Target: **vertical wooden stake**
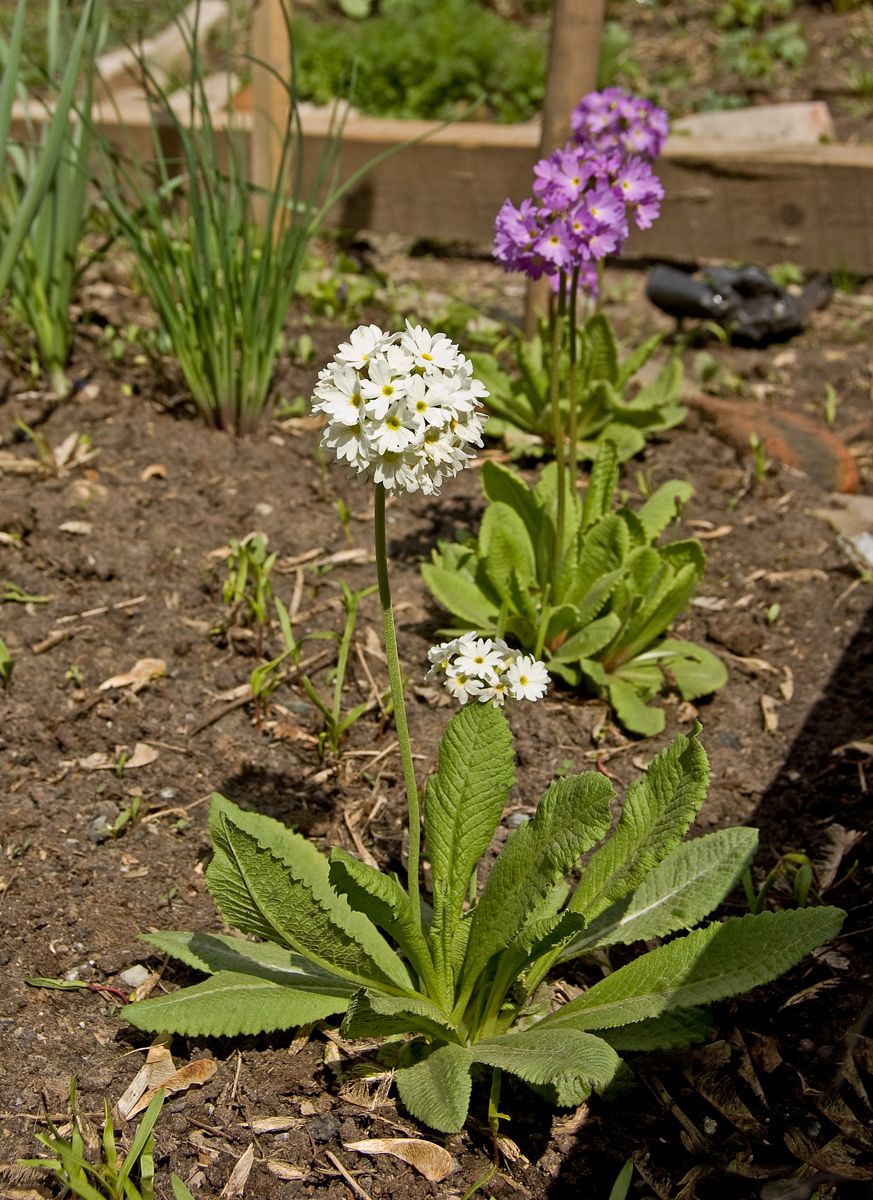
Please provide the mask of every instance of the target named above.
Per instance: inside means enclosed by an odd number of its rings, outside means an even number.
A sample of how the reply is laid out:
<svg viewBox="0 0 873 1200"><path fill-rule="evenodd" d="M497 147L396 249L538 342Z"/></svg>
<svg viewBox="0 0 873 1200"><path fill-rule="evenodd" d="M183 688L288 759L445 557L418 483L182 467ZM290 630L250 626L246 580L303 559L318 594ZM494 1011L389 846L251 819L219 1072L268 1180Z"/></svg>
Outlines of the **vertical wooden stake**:
<svg viewBox="0 0 873 1200"><path fill-rule="evenodd" d="M291 0L256 0L253 13L252 54L252 123L250 161L250 176L254 184L265 189L273 189L280 163L283 138L288 119L290 102L283 80L290 85L290 49L285 13L290 16ZM254 198L252 217L262 225L266 219L267 202L264 198Z"/></svg>
<svg viewBox="0 0 873 1200"><path fill-rule="evenodd" d="M601 33L604 14L605 0L555 0L553 13L547 85L540 145L540 157L544 157L567 141L571 132L571 113L583 95L596 88ZM529 338L536 334L538 316L547 311L550 286L547 277L528 283L524 328L525 336Z"/></svg>

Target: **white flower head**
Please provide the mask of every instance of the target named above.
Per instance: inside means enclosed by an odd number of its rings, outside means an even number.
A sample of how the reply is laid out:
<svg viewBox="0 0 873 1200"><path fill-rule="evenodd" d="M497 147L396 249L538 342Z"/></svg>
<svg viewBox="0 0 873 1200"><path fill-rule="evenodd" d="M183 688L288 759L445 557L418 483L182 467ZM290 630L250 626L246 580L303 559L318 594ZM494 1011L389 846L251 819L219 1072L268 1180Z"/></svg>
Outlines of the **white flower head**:
<svg viewBox="0 0 873 1200"><path fill-rule="evenodd" d="M545 694L550 680L544 664L533 657L511 649L503 639L479 638L476 633L471 632L433 647L427 654L431 667L426 676L428 682L445 674L444 684L451 694L463 704L474 698L481 703L490 703L495 707L501 707L507 698L537 700Z"/></svg>
<svg viewBox="0 0 873 1200"><path fill-rule="evenodd" d="M383 331L374 324L367 326L360 326L351 333L349 342L340 344L335 358L338 363L347 364L362 370L368 363L371 357L391 340L391 335Z"/></svg>
<svg viewBox="0 0 873 1200"><path fill-rule="evenodd" d="M488 392L472 375L472 366L446 335L408 324L405 332L390 335L374 325L358 327L339 348L333 362L320 371L314 394L313 410L325 414L328 422L321 442L361 475L372 472L373 479L393 492L437 494L441 483L469 464L475 453L472 447L482 445L483 417L476 402Z"/></svg>
<svg viewBox="0 0 873 1200"><path fill-rule="evenodd" d="M517 699L526 699L534 701L545 695L549 682L549 677L544 664L533 657L521 655L508 667L507 676L511 695Z"/></svg>

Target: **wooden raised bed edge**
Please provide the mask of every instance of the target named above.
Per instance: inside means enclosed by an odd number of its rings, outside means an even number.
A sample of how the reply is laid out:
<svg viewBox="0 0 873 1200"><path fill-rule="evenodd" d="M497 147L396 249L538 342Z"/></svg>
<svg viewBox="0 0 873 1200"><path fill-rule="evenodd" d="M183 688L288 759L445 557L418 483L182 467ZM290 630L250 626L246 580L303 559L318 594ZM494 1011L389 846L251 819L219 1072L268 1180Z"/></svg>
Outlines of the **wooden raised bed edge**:
<svg viewBox="0 0 873 1200"><path fill-rule="evenodd" d="M724 259L767 264L789 260L809 270L848 270L858 275L873 275L873 147L834 144L784 145L671 137L656 165L666 191L660 217L648 231L632 230L625 257L689 261ZM538 124L504 125L470 122L442 128L432 122L351 117L345 122L339 177L340 182L388 148L426 132L428 139L398 152L369 172L328 216L327 226L395 233L412 238L427 237L486 246L492 240L495 216L507 196L517 203L530 193L540 134ZM147 104L140 98L121 97L118 112L140 161L151 159L153 151ZM301 114L305 182L313 178L329 133L330 115L320 111ZM113 146L123 151L127 141L111 105L107 102L94 108L95 123ZM242 111L231 118L238 134L252 140L253 115ZM229 120L225 111L215 111L213 119L222 139ZM173 155L170 123L160 129L166 153ZM13 136L25 137L24 124L15 121Z"/></svg>

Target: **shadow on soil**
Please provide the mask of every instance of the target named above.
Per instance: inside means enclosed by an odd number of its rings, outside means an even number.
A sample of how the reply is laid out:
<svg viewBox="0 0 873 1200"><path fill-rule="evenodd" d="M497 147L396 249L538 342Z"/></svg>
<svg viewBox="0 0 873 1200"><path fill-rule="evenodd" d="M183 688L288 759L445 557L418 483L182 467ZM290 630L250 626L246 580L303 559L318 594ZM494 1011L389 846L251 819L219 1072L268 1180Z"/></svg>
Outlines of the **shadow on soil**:
<svg viewBox="0 0 873 1200"><path fill-rule="evenodd" d="M606 1200L624 1159L640 1156L647 1187L637 1173L630 1196L681 1196L690 1200L808 1200L819 1189L842 1200L869 1200L873 1195L869 1134L853 1136L843 1120L843 1132L823 1114L821 1101L837 1094L869 1130L870 1108L862 1096L873 1097L872 1076L853 1065L852 1049L873 1037L873 1005L871 999L873 900L873 772L865 752L840 747L873 740L873 611L871 607L748 822L761 831L758 862L767 870L787 851L803 851L816 861L826 852L834 823L867 835L846 853L824 900L847 909L847 916L837 948L849 959L849 971L798 968L749 1000L716 1006L717 1034L731 1044L729 1067L720 1073L722 1096L701 1086L701 1075L667 1054L637 1060L638 1087L614 1106L598 1101L562 1157L548 1194L558 1200L584 1186L592 1200ZM757 1069L767 1102L766 1108L742 1075L737 1037L742 1048L763 1037L782 1054L772 1074ZM835 984L816 1004L793 1002L812 980ZM743 1158L760 1173L758 1178L742 1177L729 1168ZM743 1102L733 1107L734 1121L724 1119L731 1106L725 1088Z"/></svg>

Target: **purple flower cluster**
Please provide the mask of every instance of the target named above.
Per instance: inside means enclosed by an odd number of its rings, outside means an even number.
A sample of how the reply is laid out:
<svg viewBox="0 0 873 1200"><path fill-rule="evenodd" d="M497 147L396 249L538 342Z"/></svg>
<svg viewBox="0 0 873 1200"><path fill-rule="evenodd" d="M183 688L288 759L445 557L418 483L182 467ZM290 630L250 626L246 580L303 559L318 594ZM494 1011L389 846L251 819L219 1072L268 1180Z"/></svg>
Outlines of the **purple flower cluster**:
<svg viewBox="0 0 873 1200"><path fill-rule="evenodd" d="M574 126L579 140L553 152L535 165L534 196L517 207L508 199L497 216L494 257L508 271L520 271L535 279L545 274L556 278L578 271L579 286L596 296L598 287L597 262L609 254L619 254L627 238L630 217L639 228L648 228L660 211L663 188L652 170L651 159L658 153L667 131L667 115L645 100L625 96L619 88L585 96L574 113ZM638 142L642 150L631 150Z"/></svg>
<svg viewBox="0 0 873 1200"><path fill-rule="evenodd" d="M660 153L669 131L668 117L665 111L647 100L627 94L620 87L612 87L599 92L595 91L584 96L572 115L572 126L575 138L580 144L596 151L606 152L618 149L624 154L640 156L651 163Z"/></svg>

